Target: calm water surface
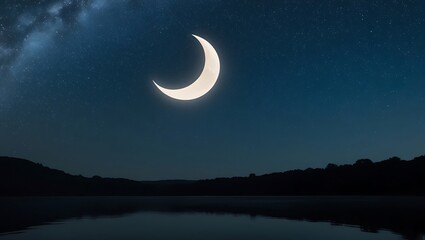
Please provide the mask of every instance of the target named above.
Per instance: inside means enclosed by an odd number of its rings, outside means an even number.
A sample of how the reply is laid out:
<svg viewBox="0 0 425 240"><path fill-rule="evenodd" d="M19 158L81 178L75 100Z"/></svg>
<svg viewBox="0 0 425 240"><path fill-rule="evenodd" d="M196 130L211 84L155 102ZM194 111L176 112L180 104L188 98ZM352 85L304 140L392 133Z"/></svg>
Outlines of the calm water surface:
<svg viewBox="0 0 425 240"><path fill-rule="evenodd" d="M0 198L1 240L42 239L118 239L122 240L133 239L299 239L348 239L423 239L424 222L422 222L424 215L423 198L326 198L292 197L286 198L234 197L77 197L68 198ZM381 211L384 216L377 216Z"/></svg>

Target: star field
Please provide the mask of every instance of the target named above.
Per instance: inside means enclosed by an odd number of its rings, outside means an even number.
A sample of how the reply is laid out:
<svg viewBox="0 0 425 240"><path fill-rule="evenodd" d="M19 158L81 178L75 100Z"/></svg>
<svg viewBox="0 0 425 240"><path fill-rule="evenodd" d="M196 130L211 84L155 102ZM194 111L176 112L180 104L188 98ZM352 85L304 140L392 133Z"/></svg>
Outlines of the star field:
<svg viewBox="0 0 425 240"><path fill-rule="evenodd" d="M423 154L425 134L425 1L356 0L298 1L167 1L48 0L44 1L5 0L0 3L0 154L25 158L76 174L147 179L191 179L267 173L298 168L321 167L330 162L340 164L351 163L360 158L383 159L396 155L406 159ZM173 89L190 84L203 69L203 51L191 34L202 36L214 45L220 57L221 71L216 86L205 96L197 100L183 103L168 98L155 89L152 80Z"/></svg>

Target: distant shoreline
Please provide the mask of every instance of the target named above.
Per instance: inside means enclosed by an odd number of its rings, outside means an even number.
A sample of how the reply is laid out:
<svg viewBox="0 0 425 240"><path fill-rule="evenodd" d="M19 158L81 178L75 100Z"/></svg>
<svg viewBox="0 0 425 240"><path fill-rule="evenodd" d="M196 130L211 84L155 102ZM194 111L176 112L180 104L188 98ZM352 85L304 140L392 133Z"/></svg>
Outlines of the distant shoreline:
<svg viewBox="0 0 425 240"><path fill-rule="evenodd" d="M352 164L341 165L329 164L324 168L295 170L258 176L251 174L247 177L220 178L203 180L174 180L152 181L137 181L121 178L106 178L95 176L90 178L79 175L71 175L62 171L46 167L40 164L23 159L8 157L0 157L0 196L261 196L265 197L278 196L411 196L425 196L425 156L420 156L410 160L405 160L395 157L378 162L373 162L368 159L361 159Z"/></svg>

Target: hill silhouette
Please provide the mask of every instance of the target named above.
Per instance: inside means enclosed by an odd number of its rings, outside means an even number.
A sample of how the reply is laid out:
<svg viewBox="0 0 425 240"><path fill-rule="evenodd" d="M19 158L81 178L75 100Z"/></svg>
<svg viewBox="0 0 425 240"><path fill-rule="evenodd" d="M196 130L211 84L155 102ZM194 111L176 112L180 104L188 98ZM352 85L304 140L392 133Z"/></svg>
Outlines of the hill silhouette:
<svg viewBox="0 0 425 240"><path fill-rule="evenodd" d="M395 157L375 163L368 159L361 159L350 165L344 165L328 164L326 168L295 170L279 173L274 173L258 176L251 174L247 177L218 178L214 179L193 181L137 181L120 178L106 178L95 176L90 178L79 175L71 175L62 171L46 167L40 164L23 159L7 157L0 157L0 196L99 196L103 195L120 196L151 196L174 195L215 195L238 196L248 195L252 196L269 195L369 195L425 195L425 156L420 156L408 161Z"/></svg>

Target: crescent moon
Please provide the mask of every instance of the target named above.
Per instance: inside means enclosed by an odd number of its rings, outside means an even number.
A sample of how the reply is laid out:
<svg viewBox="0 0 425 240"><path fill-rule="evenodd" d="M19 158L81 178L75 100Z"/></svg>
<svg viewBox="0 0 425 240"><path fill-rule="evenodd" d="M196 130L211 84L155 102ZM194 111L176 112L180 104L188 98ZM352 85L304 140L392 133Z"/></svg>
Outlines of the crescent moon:
<svg viewBox="0 0 425 240"><path fill-rule="evenodd" d="M218 78L220 70L220 62L219 57L215 49L209 42L202 38L193 34L192 34L200 43L203 49L205 57L205 61L203 70L199 77L191 84L183 88L175 89L168 89L161 86L154 81L153 82L155 85L161 92L170 97L179 100L191 100L196 99L204 95L212 89L216 82Z"/></svg>

